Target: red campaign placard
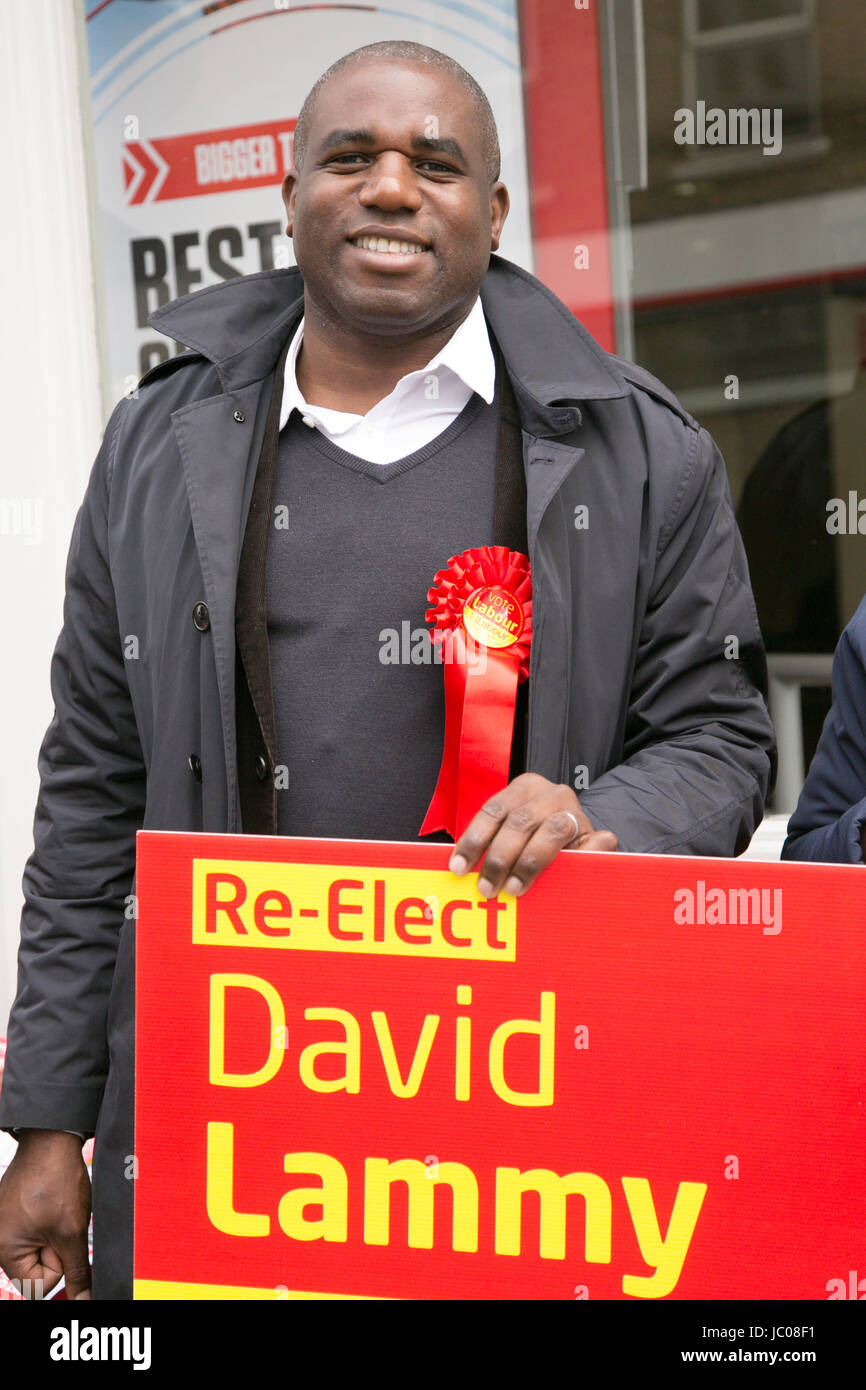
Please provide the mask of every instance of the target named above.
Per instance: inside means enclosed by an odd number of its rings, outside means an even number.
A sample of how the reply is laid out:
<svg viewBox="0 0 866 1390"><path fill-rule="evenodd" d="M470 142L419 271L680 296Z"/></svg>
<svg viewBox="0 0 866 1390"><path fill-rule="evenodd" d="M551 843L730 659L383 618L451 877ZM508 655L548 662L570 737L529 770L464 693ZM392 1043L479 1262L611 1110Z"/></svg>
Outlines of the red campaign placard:
<svg viewBox="0 0 866 1390"><path fill-rule="evenodd" d="M866 874L854 867L563 852L524 898L480 899L475 877L448 873L449 846L141 832L138 837L135 1252L136 1298L695 1299L819 1299L842 1297L863 1260L866 1211L863 1060L866 1037Z"/></svg>
<svg viewBox="0 0 866 1390"><path fill-rule="evenodd" d="M147 139L141 137L127 139L122 150L123 177L127 203L132 205L279 184L292 163L292 143L296 119Z"/></svg>

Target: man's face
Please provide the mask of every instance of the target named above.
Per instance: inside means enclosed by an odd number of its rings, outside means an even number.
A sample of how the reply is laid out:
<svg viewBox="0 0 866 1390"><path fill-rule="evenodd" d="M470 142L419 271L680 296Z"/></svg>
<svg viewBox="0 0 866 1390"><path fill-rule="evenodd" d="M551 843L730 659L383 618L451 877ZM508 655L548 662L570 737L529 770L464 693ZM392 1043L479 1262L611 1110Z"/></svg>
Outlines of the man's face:
<svg viewBox="0 0 866 1390"><path fill-rule="evenodd" d="M390 61L355 63L327 82L316 103L301 174L289 174L282 187L295 254L312 308L364 337L400 337L433 332L465 317L477 295L508 210L508 195L503 183L489 184L475 108L466 90L448 76L425 67ZM396 251L394 242L412 244Z"/></svg>

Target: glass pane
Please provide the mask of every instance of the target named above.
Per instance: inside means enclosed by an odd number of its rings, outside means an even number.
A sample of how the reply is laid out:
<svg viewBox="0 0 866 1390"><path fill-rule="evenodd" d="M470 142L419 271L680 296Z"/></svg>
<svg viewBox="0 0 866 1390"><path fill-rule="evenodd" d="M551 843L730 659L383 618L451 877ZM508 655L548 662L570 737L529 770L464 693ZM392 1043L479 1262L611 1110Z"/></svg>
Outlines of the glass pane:
<svg viewBox="0 0 866 1390"><path fill-rule="evenodd" d="M782 108L784 129L790 133L807 123L810 115L810 36L793 35L784 39L697 53L697 93L708 105L726 108Z"/></svg>
<svg viewBox="0 0 866 1390"><path fill-rule="evenodd" d="M645 30L648 156L648 186L627 194L633 256L631 355L668 385L714 437L725 459L768 653L815 672L814 655L829 656L866 591L866 503L866 368L866 97L862 60L864 18L861 0L840 0L832 7L817 5L809 28L760 41L690 48L682 21L684 7L662 0ZM772 156L695 138L678 144L674 137L678 109L692 112L695 133L710 109L782 109L782 152ZM710 28L801 13L804 6L779 0L699 0L700 25ZM802 702L803 752L808 763L828 704L827 689L804 687Z"/></svg>
<svg viewBox="0 0 866 1390"><path fill-rule="evenodd" d="M698 26L701 31L777 18L802 15L804 11L803 0L698 0Z"/></svg>

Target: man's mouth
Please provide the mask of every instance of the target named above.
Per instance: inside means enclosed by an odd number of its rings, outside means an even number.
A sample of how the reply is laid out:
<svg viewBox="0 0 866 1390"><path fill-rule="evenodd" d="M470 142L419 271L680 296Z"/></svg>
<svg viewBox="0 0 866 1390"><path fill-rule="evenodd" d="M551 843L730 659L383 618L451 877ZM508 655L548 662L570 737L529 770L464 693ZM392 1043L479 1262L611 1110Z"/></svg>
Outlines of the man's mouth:
<svg viewBox="0 0 866 1390"><path fill-rule="evenodd" d="M379 236L365 235L351 239L351 243L360 249L395 255L400 254L420 255L426 252L427 248L419 243L396 239L390 239Z"/></svg>

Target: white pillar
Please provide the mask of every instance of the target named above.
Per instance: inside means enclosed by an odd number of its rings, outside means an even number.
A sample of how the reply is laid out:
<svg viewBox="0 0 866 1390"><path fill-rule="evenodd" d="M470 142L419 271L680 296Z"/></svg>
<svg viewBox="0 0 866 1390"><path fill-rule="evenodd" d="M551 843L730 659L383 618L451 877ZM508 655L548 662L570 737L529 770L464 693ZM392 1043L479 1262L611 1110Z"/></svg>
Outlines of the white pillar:
<svg viewBox="0 0 866 1390"><path fill-rule="evenodd" d="M72 527L104 425L93 245L90 156L86 146L88 98L83 5L77 0L4 0L0 49L0 121L6 133L0 281L4 324L0 340L0 646L3 674L0 687L0 1032L4 1033L15 986L15 963L22 902L21 877L33 845L32 826L38 785L37 752L53 712L48 665L61 625L65 563Z"/></svg>

